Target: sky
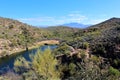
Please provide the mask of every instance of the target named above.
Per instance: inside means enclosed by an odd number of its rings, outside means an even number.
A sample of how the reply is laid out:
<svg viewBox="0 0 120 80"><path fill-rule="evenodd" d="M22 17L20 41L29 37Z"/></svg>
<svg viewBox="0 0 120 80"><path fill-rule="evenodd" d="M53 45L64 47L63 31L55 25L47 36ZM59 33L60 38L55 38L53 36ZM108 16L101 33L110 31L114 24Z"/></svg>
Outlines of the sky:
<svg viewBox="0 0 120 80"><path fill-rule="evenodd" d="M62 24L75 22L85 24L96 24L111 18L113 17L117 17L120 18L120 0L0 0L0 16L3 17L15 19L25 23L27 23L31 25L38 26L46 26L57 25Z"/></svg>

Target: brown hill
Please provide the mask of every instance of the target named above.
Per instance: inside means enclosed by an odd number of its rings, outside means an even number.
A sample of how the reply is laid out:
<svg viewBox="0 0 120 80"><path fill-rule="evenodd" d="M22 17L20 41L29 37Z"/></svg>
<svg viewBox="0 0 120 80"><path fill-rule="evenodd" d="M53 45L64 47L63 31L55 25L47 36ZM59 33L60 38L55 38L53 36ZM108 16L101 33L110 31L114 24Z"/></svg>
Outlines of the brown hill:
<svg viewBox="0 0 120 80"><path fill-rule="evenodd" d="M110 27L108 28L120 25L120 18L116 18L114 17L110 19L100 23L92 26L91 27L103 28L107 28Z"/></svg>
<svg viewBox="0 0 120 80"><path fill-rule="evenodd" d="M5 54L9 54L10 52L15 50L15 51L20 49L24 49L26 44L25 44L27 41L28 45L29 46L30 46L42 39L44 38L44 37L47 33L47 31L44 31L44 30L30 25L20 22L19 21L7 18L0 17L0 53L3 53L3 55Z"/></svg>

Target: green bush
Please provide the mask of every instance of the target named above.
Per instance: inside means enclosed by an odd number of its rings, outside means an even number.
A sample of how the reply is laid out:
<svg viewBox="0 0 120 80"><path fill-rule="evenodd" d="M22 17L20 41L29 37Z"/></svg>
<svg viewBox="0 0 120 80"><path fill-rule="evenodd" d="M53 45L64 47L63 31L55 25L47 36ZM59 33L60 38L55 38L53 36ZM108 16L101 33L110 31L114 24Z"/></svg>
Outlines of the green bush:
<svg viewBox="0 0 120 80"><path fill-rule="evenodd" d="M66 43L62 43L61 45L60 43L60 46L54 50L54 54L57 55L64 54L69 55L70 53L70 48Z"/></svg>
<svg viewBox="0 0 120 80"><path fill-rule="evenodd" d="M36 73L40 76L44 77L43 78L48 80L53 79L59 79L60 74L59 73L56 68L56 67L58 63L56 59L54 58L53 54L52 54L50 49L47 49L43 52L42 52L38 50L38 51L34 57L32 62L33 68L34 68Z"/></svg>
<svg viewBox="0 0 120 80"><path fill-rule="evenodd" d="M109 70L109 72L111 75L120 76L120 74L119 70L116 69L112 67L110 67Z"/></svg>
<svg viewBox="0 0 120 80"><path fill-rule="evenodd" d="M84 50L85 49L89 48L89 43L88 42L84 42L83 45Z"/></svg>
<svg viewBox="0 0 120 80"><path fill-rule="evenodd" d="M26 59L22 57L18 57L15 62L14 64L15 68L14 67L15 72L22 74L26 80L28 79L28 77L32 80L34 78L36 78L44 80L50 80L55 79L59 80L60 76L60 72L58 71L56 65L57 67L58 62L57 61L51 52L51 50L49 49L47 49L43 52L39 50L37 51L34 57L31 57L32 62L29 62L25 60ZM33 76L33 78L31 77L29 76Z"/></svg>
<svg viewBox="0 0 120 80"><path fill-rule="evenodd" d="M85 59L86 55L85 54L85 50L81 50L80 53L81 58L84 59Z"/></svg>
<svg viewBox="0 0 120 80"><path fill-rule="evenodd" d="M99 63L100 62L100 58L96 56L92 56L91 59L95 64Z"/></svg>

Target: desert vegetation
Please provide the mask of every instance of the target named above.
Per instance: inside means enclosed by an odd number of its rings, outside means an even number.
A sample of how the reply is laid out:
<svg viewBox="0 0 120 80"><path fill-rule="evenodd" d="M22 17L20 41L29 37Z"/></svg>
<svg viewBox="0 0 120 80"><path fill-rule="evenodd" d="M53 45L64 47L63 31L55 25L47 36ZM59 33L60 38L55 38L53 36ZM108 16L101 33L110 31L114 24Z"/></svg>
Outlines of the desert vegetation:
<svg viewBox="0 0 120 80"><path fill-rule="evenodd" d="M15 20L3 18L0 18L0 23L1 21L0 28L0 55L2 56L6 54L10 54L10 51L14 51L16 49L24 49L29 50L28 46L36 45L45 40L56 40L57 46L58 47L53 50L49 50L51 49L49 48L44 51L39 50L34 54L36 55L29 55L30 61L28 61L23 57L22 56L17 58L14 63L14 69L13 71L9 71L5 74L0 77L1 80L5 79L12 80L16 80L16 76L20 80L119 80L120 78L120 54L119 56L120 50L120 19L118 18L112 18L99 24L94 25L84 29L71 28L63 26L59 26L46 28L37 28L20 22ZM47 45L49 44L44 44Z"/></svg>

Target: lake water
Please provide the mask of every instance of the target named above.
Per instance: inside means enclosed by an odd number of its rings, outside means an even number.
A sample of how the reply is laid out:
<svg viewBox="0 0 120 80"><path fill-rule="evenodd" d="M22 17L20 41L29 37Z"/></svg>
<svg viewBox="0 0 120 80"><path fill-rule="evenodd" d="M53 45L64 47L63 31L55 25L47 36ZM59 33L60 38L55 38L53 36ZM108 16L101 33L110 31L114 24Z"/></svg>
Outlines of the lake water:
<svg viewBox="0 0 120 80"><path fill-rule="evenodd" d="M38 48L27 51L22 52L9 56L5 57L0 59L0 75L5 73L10 70L13 70L14 66L14 62L17 57L23 56L25 59L29 61L30 60L29 55L32 54L34 55L39 48L42 52L43 51L48 48L50 48L52 50L56 48L58 46L56 45L45 45L43 46L42 46Z"/></svg>

